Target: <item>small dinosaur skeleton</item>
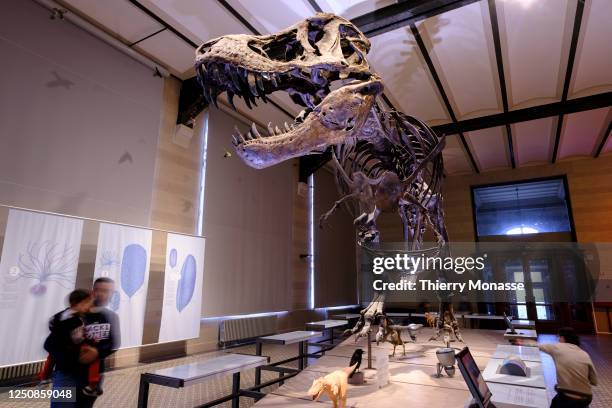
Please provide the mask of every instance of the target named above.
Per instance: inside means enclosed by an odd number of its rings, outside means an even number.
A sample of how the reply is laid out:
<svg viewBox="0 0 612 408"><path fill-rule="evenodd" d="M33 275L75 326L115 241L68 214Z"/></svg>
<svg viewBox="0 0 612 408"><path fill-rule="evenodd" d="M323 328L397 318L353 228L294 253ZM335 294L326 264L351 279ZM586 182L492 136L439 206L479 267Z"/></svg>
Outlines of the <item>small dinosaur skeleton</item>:
<svg viewBox="0 0 612 408"><path fill-rule="evenodd" d="M237 130L233 136L236 153L245 163L254 168L265 168L293 158L326 152L331 153L339 189L343 196L321 219L322 225L341 203L352 203L356 210L355 219L359 243L364 248L380 239L376 220L381 212L397 212L403 224L404 238L411 250L439 254L448 241L442 208L441 186L443 175L442 149L445 143L426 124L415 118L396 111L386 111L379 99L384 89L381 80L370 68L366 55L370 48L370 41L348 20L331 14L319 13L275 34L258 36L240 34L223 36L206 42L197 49L195 68L206 101L216 105L218 96L224 92L231 107L235 97L241 97L249 108L259 100L266 102L269 94L280 91L285 92L303 109L293 122L280 127L268 124L268 132L261 132L255 124L244 134ZM350 333L365 336L370 332L372 324L385 317L383 312L384 294L376 294L373 300L361 313L362 317ZM438 245L434 249L422 249L426 230L432 231ZM383 330L390 326L382 323Z"/></svg>

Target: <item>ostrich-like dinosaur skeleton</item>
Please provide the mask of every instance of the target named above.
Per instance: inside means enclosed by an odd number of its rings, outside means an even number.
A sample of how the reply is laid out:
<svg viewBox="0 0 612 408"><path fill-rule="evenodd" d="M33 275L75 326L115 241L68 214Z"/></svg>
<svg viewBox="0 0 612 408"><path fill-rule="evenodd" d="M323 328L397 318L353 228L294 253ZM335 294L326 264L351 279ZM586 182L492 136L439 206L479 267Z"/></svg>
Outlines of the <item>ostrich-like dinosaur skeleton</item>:
<svg viewBox="0 0 612 408"><path fill-rule="evenodd" d="M349 21L332 14L319 13L278 33L264 36L228 35L211 40L200 46L196 52L196 70L206 102L217 104L216 98L225 91L229 104L234 107L233 97L241 97L249 108L259 100L266 102L266 96L277 91L284 91L303 109L290 126L286 122L282 128L268 124L268 135L262 135L255 124L245 135L236 130L233 140L237 155L248 165L255 168L265 168L296 157L331 151L338 185L343 196L321 219L322 224L342 202L353 203L359 244L366 249L368 244L380 240L376 220L380 212L397 212L403 224L404 238L412 251L421 251L425 232L429 229L434 235L439 245L432 250L437 255L448 240L442 208L441 183L443 176L442 148L444 144L427 125L415 118L396 111L385 111L377 99L383 92L382 80L371 70L366 57L370 47L370 41ZM378 293L373 300L361 313L361 319L349 333L366 336L372 323L380 320L384 332L393 324L383 313L384 295ZM440 315L450 315L456 326L451 302L441 302ZM439 323L434 339L444 326Z"/></svg>

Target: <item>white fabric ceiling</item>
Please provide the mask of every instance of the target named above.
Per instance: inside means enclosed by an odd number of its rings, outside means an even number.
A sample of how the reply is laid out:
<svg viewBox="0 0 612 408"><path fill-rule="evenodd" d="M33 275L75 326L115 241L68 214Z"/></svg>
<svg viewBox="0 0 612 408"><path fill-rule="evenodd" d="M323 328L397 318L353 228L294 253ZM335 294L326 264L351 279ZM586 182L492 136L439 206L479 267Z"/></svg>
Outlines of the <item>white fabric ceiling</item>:
<svg viewBox="0 0 612 408"><path fill-rule="evenodd" d="M385 82L385 95L393 107L420 118L432 126L443 125L491 116L598 95L610 96L612 84L612 0L482 0L461 2L462 6L420 20L408 21L415 26L400 24L370 35L372 50L367 58ZM109 0L102 3L90 0L62 0L65 7L89 19L168 68L176 76L183 79L193 76L194 46L214 37L232 33L265 34L277 31L313 14L318 10L335 13L358 22L364 14L376 11L383 18L387 9L411 3L388 0ZM605 107L564 115L553 113L548 117L530 118L508 125L482 126L473 131L447 135L447 146L444 152L447 174L456 174L487 171L612 153L612 142L608 139L612 110L609 102ZM238 110L261 123L282 123L300 110L284 93L271 98L278 106L264 105L251 112L237 99ZM496 53L496 34L498 38L500 62ZM505 101L502 85L505 81Z"/></svg>

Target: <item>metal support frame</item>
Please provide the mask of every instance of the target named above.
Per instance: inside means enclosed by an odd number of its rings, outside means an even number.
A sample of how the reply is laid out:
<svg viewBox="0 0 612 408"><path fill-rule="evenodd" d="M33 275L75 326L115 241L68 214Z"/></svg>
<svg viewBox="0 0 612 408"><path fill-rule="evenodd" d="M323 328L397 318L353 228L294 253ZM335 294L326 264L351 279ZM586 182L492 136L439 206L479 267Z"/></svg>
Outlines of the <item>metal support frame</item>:
<svg viewBox="0 0 612 408"><path fill-rule="evenodd" d="M308 358L311 357L315 358L334 347L316 343L312 343L305 341L298 342L298 355L293 357L278 361L267 365L261 366L255 368L255 386L249 389L258 389L278 383L283 384L285 380L295 375L308 366ZM279 372L279 378L265 383L261 383L261 370ZM258 341L256 344L256 356L262 356L263 348L263 343ZM287 368L279 366L292 362L298 360L298 369ZM313 353L308 352L308 346L320 347L320 350L312 352ZM290 373L287 375L281 375L285 373Z"/></svg>
<svg viewBox="0 0 612 408"><path fill-rule="evenodd" d="M432 126L432 129L439 134L455 134L459 132L468 132L493 127L551 117L606 107L610 106L610 102L612 99L612 92L608 92L584 97L575 98L562 102L557 102L520 109L512 110L506 113L494 114L476 118L463 120L454 123Z"/></svg>
<svg viewBox="0 0 612 408"><path fill-rule="evenodd" d="M280 381L276 380L262 384L257 387L253 387L245 389L240 389L241 379L240 371L232 374L232 393L201 405L198 405L197 408L206 408L218 405L228 401L232 401L232 408L239 408L240 397L252 398L257 401L265 396L265 394L257 390ZM151 383L175 388L181 388L185 386L184 381L149 373L142 373L140 379L140 384L138 398L138 408L148 408L148 396ZM297 371L281 378L281 381L296 375Z"/></svg>
<svg viewBox="0 0 612 408"><path fill-rule="evenodd" d="M421 20L473 3L479 0L413 0L411 1L400 1L357 17L351 20L366 36L371 37L406 26Z"/></svg>

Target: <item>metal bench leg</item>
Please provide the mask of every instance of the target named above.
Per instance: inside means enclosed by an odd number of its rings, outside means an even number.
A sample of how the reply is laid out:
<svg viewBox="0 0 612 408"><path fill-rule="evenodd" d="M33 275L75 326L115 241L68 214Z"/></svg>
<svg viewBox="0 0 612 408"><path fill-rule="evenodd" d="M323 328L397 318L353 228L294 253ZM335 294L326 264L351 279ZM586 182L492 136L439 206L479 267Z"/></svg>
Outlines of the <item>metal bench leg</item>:
<svg viewBox="0 0 612 408"><path fill-rule="evenodd" d="M304 369L305 367L305 358L304 353L305 343L306 342L303 341L299 342L299 346L298 357L299 355L298 363L298 367L300 371Z"/></svg>
<svg viewBox="0 0 612 408"><path fill-rule="evenodd" d="M138 398L138 408L147 408L148 404L149 383L144 374L141 374Z"/></svg>
<svg viewBox="0 0 612 408"><path fill-rule="evenodd" d="M232 396L233 394L232 403L232 408L239 408L240 394L240 372L237 372L233 374Z"/></svg>
<svg viewBox="0 0 612 408"><path fill-rule="evenodd" d="M255 385L257 385L261 384L261 367L257 367L255 373ZM264 343L257 342L256 345L256 355L261 357L262 353L262 344Z"/></svg>
<svg viewBox="0 0 612 408"><path fill-rule="evenodd" d="M371 343L372 343L371 339L371 335L370 331L368 331L367 336L367 355L368 353L367 362L367 367L368 369L372 369L372 350Z"/></svg>

